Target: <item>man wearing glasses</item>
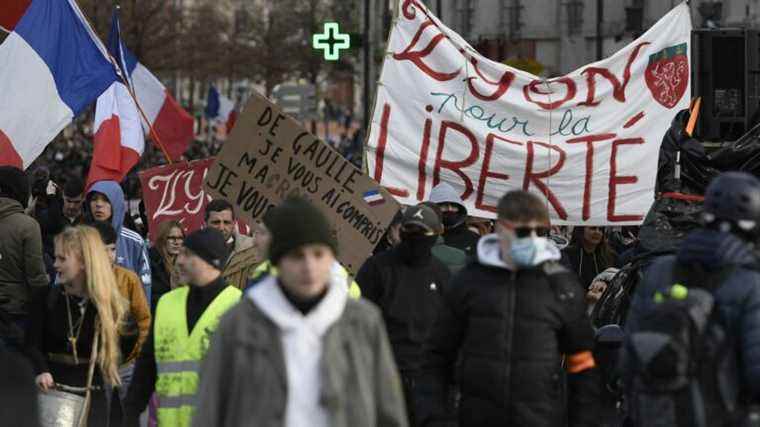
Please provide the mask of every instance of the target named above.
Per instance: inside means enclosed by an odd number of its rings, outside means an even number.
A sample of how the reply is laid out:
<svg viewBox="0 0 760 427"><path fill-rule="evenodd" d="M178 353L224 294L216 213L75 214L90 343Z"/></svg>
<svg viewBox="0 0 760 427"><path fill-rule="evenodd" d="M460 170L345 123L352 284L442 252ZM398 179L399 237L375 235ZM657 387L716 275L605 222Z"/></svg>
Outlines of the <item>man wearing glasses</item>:
<svg viewBox="0 0 760 427"><path fill-rule="evenodd" d="M497 232L480 239L477 246L477 258L457 275L443 296L444 304L429 337L423 359L417 415L422 425L435 426L446 417L446 389L457 370L461 393L458 415L460 427L497 425L544 426L569 426L594 425L596 388L592 374L595 364L592 354L593 332L585 311L584 293L575 275L560 265L560 252L547 238L550 224L546 203L533 194L514 190L503 197L498 204ZM567 393L563 390L567 374Z"/></svg>

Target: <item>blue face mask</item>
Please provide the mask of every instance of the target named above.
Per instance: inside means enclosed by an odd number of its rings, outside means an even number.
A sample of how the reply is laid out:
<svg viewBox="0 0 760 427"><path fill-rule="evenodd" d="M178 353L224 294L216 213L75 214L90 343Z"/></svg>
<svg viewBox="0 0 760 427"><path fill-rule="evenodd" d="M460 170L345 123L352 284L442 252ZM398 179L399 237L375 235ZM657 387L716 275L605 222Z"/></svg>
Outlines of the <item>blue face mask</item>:
<svg viewBox="0 0 760 427"><path fill-rule="evenodd" d="M510 257L516 267L534 267L536 258L539 249L540 239L536 237L530 236L528 237L518 238L513 241L510 248Z"/></svg>

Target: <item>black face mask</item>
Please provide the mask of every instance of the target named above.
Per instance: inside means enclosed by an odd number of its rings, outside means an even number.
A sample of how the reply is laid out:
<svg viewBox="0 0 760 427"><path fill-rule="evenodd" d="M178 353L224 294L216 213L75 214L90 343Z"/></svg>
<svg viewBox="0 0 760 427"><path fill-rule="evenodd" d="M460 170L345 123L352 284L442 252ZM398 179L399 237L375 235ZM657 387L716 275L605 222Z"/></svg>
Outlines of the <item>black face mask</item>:
<svg viewBox="0 0 760 427"><path fill-rule="evenodd" d="M414 263L421 262L427 262L431 257L431 250L437 241L438 235L426 236L415 233L407 233L401 232L401 242L398 246L404 260Z"/></svg>
<svg viewBox="0 0 760 427"><path fill-rule="evenodd" d="M446 230L457 227L463 223L465 219L465 215L464 215L458 211L454 211L450 212L446 212L442 213L442 222Z"/></svg>

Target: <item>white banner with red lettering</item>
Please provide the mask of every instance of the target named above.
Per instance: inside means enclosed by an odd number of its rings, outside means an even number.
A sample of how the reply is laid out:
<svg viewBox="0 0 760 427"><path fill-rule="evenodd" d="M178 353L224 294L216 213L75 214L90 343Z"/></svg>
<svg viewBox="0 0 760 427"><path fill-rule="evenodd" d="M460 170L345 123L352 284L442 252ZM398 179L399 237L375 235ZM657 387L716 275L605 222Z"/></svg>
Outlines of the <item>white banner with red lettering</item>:
<svg viewBox="0 0 760 427"><path fill-rule="evenodd" d="M367 150L369 173L405 205L427 200L432 188L440 182L448 182L457 189L471 216L494 217L498 199L509 190L526 189L544 197L555 224L633 224L641 222L653 201L658 152L662 138L676 112L688 107L690 98L690 16L687 4L678 5L639 38L609 58L586 66L564 76L545 79L487 59L476 52L465 40L444 25L417 0L400 0L399 16L393 28L378 87Z"/></svg>

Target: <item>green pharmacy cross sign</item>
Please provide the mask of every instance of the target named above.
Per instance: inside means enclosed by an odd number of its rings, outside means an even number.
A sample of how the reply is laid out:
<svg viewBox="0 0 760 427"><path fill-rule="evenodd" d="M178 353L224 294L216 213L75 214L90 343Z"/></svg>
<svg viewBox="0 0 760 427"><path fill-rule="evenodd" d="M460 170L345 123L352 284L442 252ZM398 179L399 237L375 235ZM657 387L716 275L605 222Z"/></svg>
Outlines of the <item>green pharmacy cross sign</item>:
<svg viewBox="0 0 760 427"><path fill-rule="evenodd" d="M324 32L320 33L314 34L312 38L312 45L314 50L323 50L324 59L330 61L338 61L340 54L340 50L350 48L350 36L344 33L340 33L339 24L335 22L329 22L324 24Z"/></svg>

